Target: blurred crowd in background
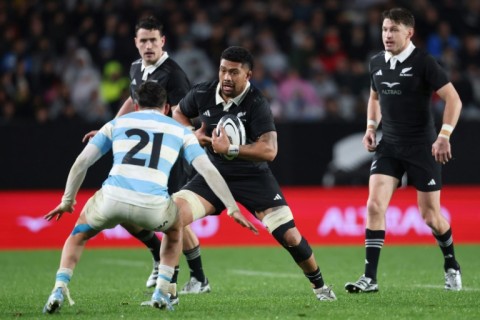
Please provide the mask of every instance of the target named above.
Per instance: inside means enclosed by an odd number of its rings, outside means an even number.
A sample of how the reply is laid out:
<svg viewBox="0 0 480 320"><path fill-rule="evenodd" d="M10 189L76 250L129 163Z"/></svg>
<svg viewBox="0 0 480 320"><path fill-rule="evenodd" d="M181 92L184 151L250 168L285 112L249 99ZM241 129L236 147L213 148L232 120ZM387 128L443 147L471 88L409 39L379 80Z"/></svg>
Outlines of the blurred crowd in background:
<svg viewBox="0 0 480 320"><path fill-rule="evenodd" d="M236 45L247 47L255 55L256 63L251 82L265 92L270 101L273 112L278 122L331 121L342 123L364 121L369 91L368 61L372 55L383 49L381 37L382 11L387 8L402 6L411 10L416 18L416 32L413 41L416 46L427 50L445 67L463 102L462 118L480 120L480 0L423 0L407 1L357 0L264 0L223 0L219 1L197 0L7 0L0 2L0 126L17 121L34 121L41 123L56 121L78 121L100 123L111 120L129 93L129 65L139 57L134 41L134 26L140 18L153 15L163 23L166 40L165 51L184 68L192 84L216 78L220 54L227 46ZM442 102L433 100L433 108L438 115L443 109Z"/></svg>

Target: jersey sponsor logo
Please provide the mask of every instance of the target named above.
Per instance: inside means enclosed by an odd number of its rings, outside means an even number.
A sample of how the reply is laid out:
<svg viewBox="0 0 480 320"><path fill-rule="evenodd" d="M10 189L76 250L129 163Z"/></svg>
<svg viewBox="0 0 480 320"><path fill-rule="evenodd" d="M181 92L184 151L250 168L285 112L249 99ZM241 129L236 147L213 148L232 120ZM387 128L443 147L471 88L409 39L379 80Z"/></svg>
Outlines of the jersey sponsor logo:
<svg viewBox="0 0 480 320"><path fill-rule="evenodd" d="M207 117L210 117L211 116L209 110L205 110L207 111L203 112L203 115Z"/></svg>
<svg viewBox="0 0 480 320"><path fill-rule="evenodd" d="M394 83L386 82L381 82L381 84L383 84L387 86L389 88L393 88L395 86L401 84L398 82L392 82Z"/></svg>
<svg viewBox="0 0 480 320"><path fill-rule="evenodd" d="M381 92L384 95L401 95L402 93L402 91L400 90L386 89L382 89Z"/></svg>
<svg viewBox="0 0 480 320"><path fill-rule="evenodd" d="M414 75L412 74L406 73L408 72L413 68L411 67L406 67L408 68L403 68L400 73L400 76L403 77L411 77Z"/></svg>
<svg viewBox="0 0 480 320"><path fill-rule="evenodd" d="M382 70L379 70L373 75L378 76L382 76L383 74L382 75Z"/></svg>

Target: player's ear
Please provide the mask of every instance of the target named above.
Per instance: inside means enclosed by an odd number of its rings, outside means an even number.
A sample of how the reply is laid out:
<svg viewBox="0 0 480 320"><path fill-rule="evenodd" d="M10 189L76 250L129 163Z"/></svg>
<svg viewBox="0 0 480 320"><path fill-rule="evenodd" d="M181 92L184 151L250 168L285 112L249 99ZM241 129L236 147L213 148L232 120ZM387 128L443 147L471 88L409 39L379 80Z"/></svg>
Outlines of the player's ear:
<svg viewBox="0 0 480 320"><path fill-rule="evenodd" d="M166 103L163 108L162 113L165 115L169 115L171 109L170 104Z"/></svg>
<svg viewBox="0 0 480 320"><path fill-rule="evenodd" d="M409 38L412 38L414 34L414 28L409 28L408 31Z"/></svg>

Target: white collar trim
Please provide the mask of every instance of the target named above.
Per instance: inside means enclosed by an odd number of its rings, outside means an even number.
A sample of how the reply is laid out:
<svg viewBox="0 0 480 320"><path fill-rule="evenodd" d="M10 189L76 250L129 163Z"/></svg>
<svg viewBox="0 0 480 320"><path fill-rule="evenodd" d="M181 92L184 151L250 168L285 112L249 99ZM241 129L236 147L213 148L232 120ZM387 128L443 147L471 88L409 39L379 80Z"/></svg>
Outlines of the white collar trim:
<svg viewBox="0 0 480 320"><path fill-rule="evenodd" d="M399 54L394 56L389 52L387 50L385 53L385 62L387 62L393 57L394 57L400 62L404 62L411 54L414 50L415 49L415 45L410 41L409 45Z"/></svg>
<svg viewBox="0 0 480 320"><path fill-rule="evenodd" d="M234 102L238 107L240 104L244 99L250 87L250 82L248 81L246 86L242 93L236 97L229 99L226 103L220 94L220 81L217 85L216 92L216 104L222 104L223 106L223 110L227 112Z"/></svg>
<svg viewBox="0 0 480 320"><path fill-rule="evenodd" d="M154 72L169 56L167 52L163 52L162 56L160 58L154 65L150 65L146 66L144 63L143 59L142 58L142 62L141 71L143 72L142 79L143 81L147 80L148 75Z"/></svg>

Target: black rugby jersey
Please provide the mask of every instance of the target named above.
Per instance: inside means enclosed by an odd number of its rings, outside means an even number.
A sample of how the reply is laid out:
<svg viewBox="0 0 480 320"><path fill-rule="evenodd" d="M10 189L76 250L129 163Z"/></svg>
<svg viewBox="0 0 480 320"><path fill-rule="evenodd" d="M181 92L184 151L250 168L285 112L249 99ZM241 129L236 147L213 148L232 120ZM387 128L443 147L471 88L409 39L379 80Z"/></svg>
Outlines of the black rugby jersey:
<svg viewBox="0 0 480 320"><path fill-rule="evenodd" d="M449 82L446 73L432 56L422 50L415 48L409 57L401 63L397 61L395 69L390 70L390 63L385 61L385 51L381 52L373 57L370 62L370 75L372 89L378 93L382 117L381 121L383 138L386 142L397 144L409 144L432 143L436 138L436 133L431 105L432 94Z"/></svg>
<svg viewBox="0 0 480 320"><path fill-rule="evenodd" d="M238 116L245 126L247 144L254 142L263 134L272 131L276 131L272 113L268 101L258 89L251 85L245 97L239 106L233 104L228 111L224 111L222 103L216 105L216 89L218 84L218 80L210 82L204 82L194 86L180 102L179 106L183 114L189 118L194 118L199 117L200 122L205 122L207 126L207 135L211 136L219 120L226 114L233 114ZM232 160L226 160L214 152L210 145L205 149L210 159L221 173L224 175L246 174L245 173L253 174L256 172L270 170L266 161L261 162L249 161L237 158Z"/></svg>
<svg viewBox="0 0 480 320"><path fill-rule="evenodd" d="M162 85L166 91L167 95L167 103L171 106L177 105L181 98L183 98L190 88L190 83L185 73L175 61L170 58L168 58L150 74L148 76L147 81L155 81ZM130 71L130 77L131 81L130 86L130 93L133 100L134 98L134 93L142 83L142 77L143 73L141 69L142 65L142 59L138 59L131 64Z"/></svg>

